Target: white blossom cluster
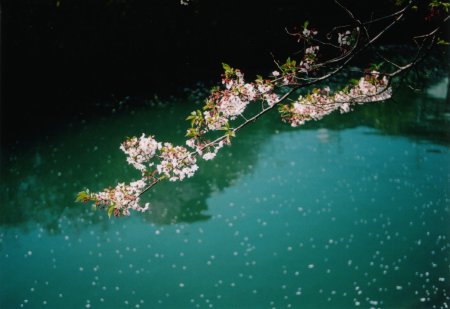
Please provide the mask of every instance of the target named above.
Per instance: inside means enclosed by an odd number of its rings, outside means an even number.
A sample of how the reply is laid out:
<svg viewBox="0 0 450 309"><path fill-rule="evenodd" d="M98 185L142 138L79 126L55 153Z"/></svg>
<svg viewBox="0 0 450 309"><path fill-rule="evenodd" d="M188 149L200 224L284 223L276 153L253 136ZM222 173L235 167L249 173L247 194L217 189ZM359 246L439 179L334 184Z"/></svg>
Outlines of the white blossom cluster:
<svg viewBox="0 0 450 309"><path fill-rule="evenodd" d="M196 143L196 139L192 138L186 141L186 145L190 147L191 148L195 149L196 153L197 153L202 156L203 159L207 161L213 159L221 148L223 147L226 142L223 139L206 147Z"/></svg>
<svg viewBox="0 0 450 309"><path fill-rule="evenodd" d="M145 212L149 207L149 203L146 203L144 207L140 207L139 203L140 200L139 195L147 185L146 181L142 179L137 181L132 182L128 185L121 183L117 184L115 188L107 189L101 192L92 194L91 198L97 206L108 207L108 211L116 216L122 215L126 216L130 215L130 209L132 209L141 212Z"/></svg>
<svg viewBox="0 0 450 309"><path fill-rule="evenodd" d="M236 78L224 78L222 81L226 89L221 91L215 103L220 114L221 115L215 115L211 113L204 115L209 118L207 122L210 129L217 129L222 127L227 120L234 120L237 116L242 114L249 103L259 99L266 101L269 106L273 106L279 99L278 95L273 92L273 86L270 82L259 80L255 83L245 83L243 74L239 70L235 70Z"/></svg>
<svg viewBox="0 0 450 309"><path fill-rule="evenodd" d="M373 102L380 101L388 99L392 96L392 89L388 85L388 80L386 76L383 76L380 80L379 73L375 71L372 71L369 79L363 77L359 80L358 85L350 89L349 95L352 99L352 102L360 103Z"/></svg>
<svg viewBox="0 0 450 309"><path fill-rule="evenodd" d="M235 119L237 115L241 115L245 109L249 101L245 100L238 94L227 92L229 93L224 93L224 94L218 104L218 108L219 110L225 118L229 118L233 121Z"/></svg>
<svg viewBox="0 0 450 309"><path fill-rule="evenodd" d="M236 78L231 79L229 78L225 78L221 81L227 88L221 92L220 97L216 104L222 116L228 119L233 120L239 115L243 113L247 105L251 102L259 99L265 101L269 106L273 106L279 99L278 95L273 92L274 88L273 84L267 81L261 80L257 80L256 83L245 83L243 74L238 70L236 70ZM223 119L218 118L219 121L223 121Z"/></svg>
<svg viewBox="0 0 450 309"><path fill-rule="evenodd" d="M316 30L308 29L306 28L308 27L305 27L302 32L303 36L308 39L309 38L313 37L313 36L317 35L318 32Z"/></svg>
<svg viewBox="0 0 450 309"><path fill-rule="evenodd" d="M274 86L270 81L258 79L253 83L246 83L243 75L240 70L233 70L227 66L228 70L223 77L222 82L224 89L214 91L206 102L203 112L192 112L188 119L193 122L193 127L188 130L188 136L194 136L186 141L186 145L191 148L205 160L209 160L213 159L224 144L230 144L229 137L219 140L215 143L210 143L203 135L210 131L223 131L232 130L229 126L229 121L234 120L245 111L248 104L253 101L260 100L267 103L269 107L274 106L280 100L278 95L274 91ZM190 135L190 130L194 130L195 135Z"/></svg>
<svg viewBox="0 0 450 309"><path fill-rule="evenodd" d="M279 79L281 79L280 85L284 86L288 85L290 81L289 80L288 76L286 75L282 76ZM280 72L278 71L273 71L272 74L273 77L277 79L278 79L278 77L280 76Z"/></svg>
<svg viewBox="0 0 450 309"><path fill-rule="evenodd" d="M216 112L209 110L203 113L205 121L207 125L207 128L212 131L219 130L225 125L228 121L227 117Z"/></svg>
<svg viewBox="0 0 450 309"><path fill-rule="evenodd" d="M238 70L235 71L236 78L224 78L221 82L225 85L226 89L222 91L219 99L217 103L218 110L220 111L222 116L228 119L234 120L236 116L241 115L244 111L249 102L255 100L258 94L258 93L255 87L252 83L245 83L243 74ZM219 121L223 121L220 118Z"/></svg>
<svg viewBox="0 0 450 309"><path fill-rule="evenodd" d="M127 162L142 172L154 164L150 161L155 155L157 151L161 149L161 143L157 142L152 136L145 137L145 134L142 134L141 138L133 137L125 141L121 144L120 148L127 156ZM147 162L147 166L143 164Z"/></svg>
<svg viewBox="0 0 450 309"><path fill-rule="evenodd" d="M163 143L158 142L151 136L146 137L144 133L140 138L134 137L128 139L121 144L120 148L127 156L127 161L137 169L142 172L143 178L129 184L121 183L117 184L115 188L108 188L101 192L95 193L81 192L79 200L84 202L93 201L95 205L104 208L108 208L108 214L116 216L129 216L131 209L142 212L146 211L151 206L147 202L144 207L139 205L140 199L140 195L149 187L148 180L161 180L154 175L164 176L171 181L182 180L187 177L192 177L197 169L196 158L185 147L175 146L169 143ZM154 171L149 171L149 168L155 165L155 161L159 162Z"/></svg>
<svg viewBox="0 0 450 309"><path fill-rule="evenodd" d="M171 181L182 180L186 177L192 177L195 172L198 168L195 157L191 155L185 147L179 146L174 146L169 143L165 143L157 142L152 135L147 137L143 133L140 138L134 137L130 138L121 144L120 148L127 156L127 161L137 169L143 173L148 172L148 168L155 165L155 159L159 160L159 164L157 164L156 169L157 173L165 176L171 180Z"/></svg>
<svg viewBox="0 0 450 309"><path fill-rule="evenodd" d="M159 174L164 175L171 181L182 180L187 177L192 177L198 169L196 162L196 157L190 153L185 147L179 146L174 146L169 143L164 143L164 145L161 149L160 157L161 161L156 167Z"/></svg>
<svg viewBox="0 0 450 309"><path fill-rule="evenodd" d="M331 96L329 87L320 90L306 96L300 96L297 101L292 104L285 113L283 120L290 123L294 127L302 125L309 120L318 120L336 110L340 110L341 113L349 112L351 104L360 104L368 102L372 102L385 100L391 97L392 91L388 84L388 80L385 76L380 79L378 73L374 71L369 75L360 79L358 84L346 91L340 91Z"/></svg>
<svg viewBox="0 0 450 309"><path fill-rule="evenodd" d="M277 93L272 92L270 93L264 93L262 96L263 98L267 103L270 107L274 106L275 104L279 102L280 99Z"/></svg>
<svg viewBox="0 0 450 309"><path fill-rule="evenodd" d="M217 143L211 146L208 152L202 153L202 158L207 161L210 160L214 159L219 150L222 148L225 142L222 140Z"/></svg>
<svg viewBox="0 0 450 309"><path fill-rule="evenodd" d="M305 54L307 55L311 55L316 56L318 51L319 51L320 46L319 48L319 46L311 46L305 49Z"/></svg>
<svg viewBox="0 0 450 309"><path fill-rule="evenodd" d="M350 46L351 44L350 40L351 38L351 32L347 30L346 32L342 33L338 33L338 42L339 46Z"/></svg>

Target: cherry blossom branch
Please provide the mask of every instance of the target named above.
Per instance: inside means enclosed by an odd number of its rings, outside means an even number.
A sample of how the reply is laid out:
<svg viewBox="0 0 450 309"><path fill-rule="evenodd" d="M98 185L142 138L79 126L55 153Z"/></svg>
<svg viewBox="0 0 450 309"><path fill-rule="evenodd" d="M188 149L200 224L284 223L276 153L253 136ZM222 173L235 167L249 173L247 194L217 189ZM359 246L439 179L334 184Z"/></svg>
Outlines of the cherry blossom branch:
<svg viewBox="0 0 450 309"><path fill-rule="evenodd" d="M357 49L359 40L358 38L351 50L340 57L329 60L316 65L314 68L315 69L328 65L332 63L336 63L342 61L344 61L339 67L324 75L318 78L313 79L307 82L302 84L298 84L297 86L302 87L308 86L325 80L334 75L340 71L361 52L370 46L386 33L392 27L401 20L405 13L406 7L393 21L380 31L371 39L366 42L362 47L358 48ZM354 17L354 15L344 7L342 6L344 8L349 12L350 16ZM281 78L274 80L275 81L281 80Z"/></svg>
<svg viewBox="0 0 450 309"><path fill-rule="evenodd" d="M202 110L193 111L187 119L192 123L185 136L191 137L186 141L186 145L194 150L190 151L184 147L156 141L153 136L131 137L121 144L120 148L127 156L127 162L141 172L141 179L128 184L122 183L97 193L92 193L88 190L80 192L77 197L78 202L94 202L95 206L107 209L110 216L130 215L130 209L143 212L149 208L149 202L143 207L139 205L141 196L163 180L180 181L193 176L198 169L197 159L211 160L224 145L229 144L238 132L277 106L282 120L294 127L311 120L318 120L337 110L343 113L349 112L353 105L386 100L391 97L392 91L391 84L394 77L411 69L424 59L436 42L437 35L444 24L449 20L449 16L444 18L439 26L427 34L414 37L422 40L415 56L408 64L401 66L376 53L380 57L396 69L391 72L379 72L378 68L366 70L363 76L352 85L334 92L328 87L313 90L295 99L290 99L298 90L321 83L342 71L359 54L370 47L403 18L413 1L397 12L368 22L362 22L347 8L335 1L354 21L356 26L350 31L338 34L338 45L328 43L316 38L317 32L309 27L309 23L305 22L302 33L288 33L304 41L303 57L298 60L288 58L283 65L273 59L279 71L274 71L269 79L258 78L252 82L245 82L242 72L223 63L225 72L222 77L223 86L214 88L206 100ZM318 63L319 46L312 43L341 49L341 55ZM371 38L367 25L387 19L392 20ZM247 105L261 101L261 109L249 117L244 115ZM243 119L238 125L232 126L236 119ZM217 136L220 131L225 132Z"/></svg>
<svg viewBox="0 0 450 309"><path fill-rule="evenodd" d="M245 121L235 128L231 130L235 133L239 131L250 123L255 121L270 110L274 108L277 104L283 101L293 93L298 88L292 88L291 90L281 97L279 101L272 106L270 106L262 110L258 113ZM197 150L188 154L191 155L200 155L201 151L209 147L217 144L227 138L227 135L223 135L210 142L201 147ZM155 185L165 179L161 177L156 179L137 196L141 196Z"/></svg>

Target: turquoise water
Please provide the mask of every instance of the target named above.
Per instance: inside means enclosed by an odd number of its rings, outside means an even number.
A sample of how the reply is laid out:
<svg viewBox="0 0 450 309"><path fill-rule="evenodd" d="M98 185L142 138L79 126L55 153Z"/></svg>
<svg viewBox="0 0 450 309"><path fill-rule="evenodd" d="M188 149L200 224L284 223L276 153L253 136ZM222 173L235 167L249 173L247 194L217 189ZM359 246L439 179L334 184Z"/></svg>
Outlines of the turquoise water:
<svg viewBox="0 0 450 309"><path fill-rule="evenodd" d="M144 198L152 203L151 212L144 214L133 214L130 218L108 219L107 214L73 202L76 193L86 187L96 190L138 176L125 162L124 156L118 148L124 137L144 132L156 135L156 139L182 143L186 125L184 118L195 106L193 99L180 99L177 104L124 109L96 119L92 118L67 124L57 132L39 137L26 145L17 145L3 153L0 240L0 308L363 308L440 308L450 304L450 255L450 181L449 130L450 116L445 94L448 79L430 86L427 92L419 94L402 89L392 101L357 107L353 114L332 115L322 121L294 129L282 123L276 113L268 115L240 133L231 147L225 148L215 160L201 163L197 176L181 183L162 183Z"/></svg>

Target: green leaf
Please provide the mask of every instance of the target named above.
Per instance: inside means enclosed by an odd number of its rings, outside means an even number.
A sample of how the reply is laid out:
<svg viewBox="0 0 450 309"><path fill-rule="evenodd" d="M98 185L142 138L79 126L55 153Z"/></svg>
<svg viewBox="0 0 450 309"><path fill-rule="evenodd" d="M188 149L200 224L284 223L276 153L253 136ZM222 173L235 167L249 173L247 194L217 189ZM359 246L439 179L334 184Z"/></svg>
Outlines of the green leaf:
<svg viewBox="0 0 450 309"><path fill-rule="evenodd" d="M112 217L110 216L112 215L115 208L115 205L113 204L109 206L108 211L108 217Z"/></svg>
<svg viewBox="0 0 450 309"><path fill-rule="evenodd" d="M88 190L84 191L82 191L78 193L76 198L75 201L76 202L81 202L86 203L89 199L90 201L90 195Z"/></svg>
<svg viewBox="0 0 450 309"><path fill-rule="evenodd" d="M187 137L196 137L198 134L198 130L195 128L189 128L186 134Z"/></svg>
<svg viewBox="0 0 450 309"><path fill-rule="evenodd" d="M450 45L450 43L447 41L441 38L438 38L437 44L440 45Z"/></svg>
<svg viewBox="0 0 450 309"><path fill-rule="evenodd" d="M306 30L307 26L308 28L309 22L307 19L304 23L304 27Z"/></svg>
<svg viewBox="0 0 450 309"><path fill-rule="evenodd" d="M380 71L379 70L383 64L383 62L377 64L376 63L372 64L371 63L370 70Z"/></svg>
<svg viewBox="0 0 450 309"><path fill-rule="evenodd" d="M228 130L226 133L227 136L230 137L235 137L235 131L233 130Z"/></svg>
<svg viewBox="0 0 450 309"><path fill-rule="evenodd" d="M222 66L225 71L228 72L232 70L230 66L228 64L224 63L222 63Z"/></svg>
<svg viewBox="0 0 450 309"><path fill-rule="evenodd" d="M352 85L358 85L359 84L359 80L357 79L351 79L350 82Z"/></svg>

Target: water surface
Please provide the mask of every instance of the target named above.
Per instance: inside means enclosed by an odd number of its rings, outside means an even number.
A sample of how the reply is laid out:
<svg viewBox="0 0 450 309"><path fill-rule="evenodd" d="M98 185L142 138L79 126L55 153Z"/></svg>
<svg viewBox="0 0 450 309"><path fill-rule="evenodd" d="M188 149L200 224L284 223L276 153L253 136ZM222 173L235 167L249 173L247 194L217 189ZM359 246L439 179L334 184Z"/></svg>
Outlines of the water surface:
<svg viewBox="0 0 450 309"><path fill-rule="evenodd" d="M351 307L410 308L439 308L449 304L450 200L449 111L445 99L448 80L443 79L430 86L427 92L419 94L402 89L391 101L357 107L353 113L344 115L334 114L323 120L295 129L283 124L276 113L268 115L240 133L231 147L225 148L215 160L201 163L199 172L195 177L181 183L162 183L144 198L152 203L152 210L145 214L133 214L130 218L108 219L107 214L73 202L76 193L85 187L95 190L139 176L125 162L124 156L118 148L124 137L144 132L156 135L157 139L181 144L186 126L185 117L195 106L194 101L187 97L176 104L125 109L105 117L70 123L54 134L37 137L31 144L14 146L3 153L0 230L0 308L347 308Z"/></svg>

